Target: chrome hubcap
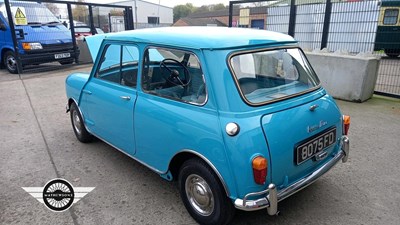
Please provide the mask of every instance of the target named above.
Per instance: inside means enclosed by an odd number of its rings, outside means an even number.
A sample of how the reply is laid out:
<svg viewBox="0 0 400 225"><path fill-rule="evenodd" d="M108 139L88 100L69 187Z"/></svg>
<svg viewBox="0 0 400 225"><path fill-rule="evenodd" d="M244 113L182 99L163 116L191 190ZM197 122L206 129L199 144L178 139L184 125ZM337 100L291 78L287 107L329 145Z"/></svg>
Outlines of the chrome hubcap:
<svg viewBox="0 0 400 225"><path fill-rule="evenodd" d="M77 111L74 110L72 113L72 115L73 125L76 132L80 135L81 133L81 128L82 130L81 123L78 113L77 112Z"/></svg>
<svg viewBox="0 0 400 225"><path fill-rule="evenodd" d="M15 70L16 68L16 61L14 57L12 56L8 56L6 60L7 62L7 67L11 70Z"/></svg>
<svg viewBox="0 0 400 225"><path fill-rule="evenodd" d="M190 204L198 213L204 216L208 216L211 215L214 209L214 198L211 190L209 186L205 180L201 177L197 175L193 174L186 179L185 186L186 194Z"/></svg>

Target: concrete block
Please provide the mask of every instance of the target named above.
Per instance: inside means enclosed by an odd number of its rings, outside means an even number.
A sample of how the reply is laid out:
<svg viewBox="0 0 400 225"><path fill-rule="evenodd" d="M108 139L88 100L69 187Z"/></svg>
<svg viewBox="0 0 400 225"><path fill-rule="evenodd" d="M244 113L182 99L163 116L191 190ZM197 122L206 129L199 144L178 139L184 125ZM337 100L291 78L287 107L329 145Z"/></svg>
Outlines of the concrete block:
<svg viewBox="0 0 400 225"><path fill-rule="evenodd" d="M372 97L374 91L380 59L369 55L358 55L356 56L326 53L306 52L307 57L312 65L320 80L322 85L328 92L331 95L335 98L350 101L359 102L363 102Z"/></svg>

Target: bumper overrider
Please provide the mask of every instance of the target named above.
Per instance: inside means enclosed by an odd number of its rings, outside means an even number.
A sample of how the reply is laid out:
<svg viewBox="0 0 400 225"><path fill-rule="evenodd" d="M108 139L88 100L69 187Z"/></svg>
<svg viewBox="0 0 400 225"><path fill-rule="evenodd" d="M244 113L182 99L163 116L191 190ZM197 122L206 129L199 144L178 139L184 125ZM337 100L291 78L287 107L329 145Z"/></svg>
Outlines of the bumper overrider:
<svg viewBox="0 0 400 225"><path fill-rule="evenodd" d="M341 159L344 164L347 160L349 155L349 138L346 136L342 136L340 140L339 152L328 162L320 168L308 176L298 181L290 186L283 189L278 192L275 184L271 183L266 190L259 192L250 193L246 195L243 199L236 199L234 202L235 208L246 211L252 211L267 208L268 214L271 215L276 215L278 211L278 202L284 199L301 190L311 184L337 164ZM269 195L253 200L247 200L251 197L263 195L267 194Z"/></svg>

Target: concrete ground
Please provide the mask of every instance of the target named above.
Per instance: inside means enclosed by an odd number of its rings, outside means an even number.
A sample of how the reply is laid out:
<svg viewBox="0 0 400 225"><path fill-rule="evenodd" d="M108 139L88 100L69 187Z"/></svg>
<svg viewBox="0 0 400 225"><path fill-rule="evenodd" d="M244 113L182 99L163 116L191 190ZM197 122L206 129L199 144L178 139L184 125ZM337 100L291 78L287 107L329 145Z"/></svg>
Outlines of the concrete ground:
<svg viewBox="0 0 400 225"><path fill-rule="evenodd" d="M65 70L21 75L22 80L16 75L10 75L4 70L0 70L0 224L72 224L76 225L91 224L196 224L183 207L175 183L167 182L145 167L104 143L100 141L84 145L76 140L70 124L69 115L65 113L65 105L66 101L64 83L66 75L74 71L89 71L89 66L80 66ZM368 225L372 224L399 225L400 218L400 99L376 97L362 104L338 101L343 113L351 115L350 137L351 141L351 155L348 163L338 165L314 184L279 204L280 216L268 217L266 210L254 212L237 212L232 224L327 224L331 225L348 224ZM53 213L27 193L20 187L44 186L47 181L57 177L68 179L75 187L97 187L66 212Z"/></svg>

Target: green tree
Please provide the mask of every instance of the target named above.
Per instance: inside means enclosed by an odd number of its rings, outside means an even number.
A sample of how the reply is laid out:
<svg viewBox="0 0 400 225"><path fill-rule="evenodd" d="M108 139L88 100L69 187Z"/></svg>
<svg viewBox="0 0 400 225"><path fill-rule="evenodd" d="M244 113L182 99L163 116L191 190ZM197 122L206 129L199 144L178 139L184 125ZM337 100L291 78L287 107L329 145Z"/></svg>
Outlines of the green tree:
<svg viewBox="0 0 400 225"><path fill-rule="evenodd" d="M222 3L220 3L218 4L202 5L201 7L195 8L195 12L207 12L220 10L229 8L227 7L229 6L226 6Z"/></svg>
<svg viewBox="0 0 400 225"><path fill-rule="evenodd" d="M212 5L212 10L211 11L221 10L224 9L228 8L228 6L226 6L222 3L218 3L220 4L216 4Z"/></svg>
<svg viewBox="0 0 400 225"><path fill-rule="evenodd" d="M81 22L88 23L88 13L89 15L88 8L86 6L82 5L74 5L73 10L72 8L73 19ZM78 2L86 2L83 0L78 0Z"/></svg>
<svg viewBox="0 0 400 225"><path fill-rule="evenodd" d="M191 13L193 12L195 8L191 3L188 3L184 5L178 5L173 8L173 16L174 22L178 21L181 18L186 17Z"/></svg>
<svg viewBox="0 0 400 225"><path fill-rule="evenodd" d="M53 3L44 3L44 4L54 15L58 17L59 15L59 9L57 5Z"/></svg>

